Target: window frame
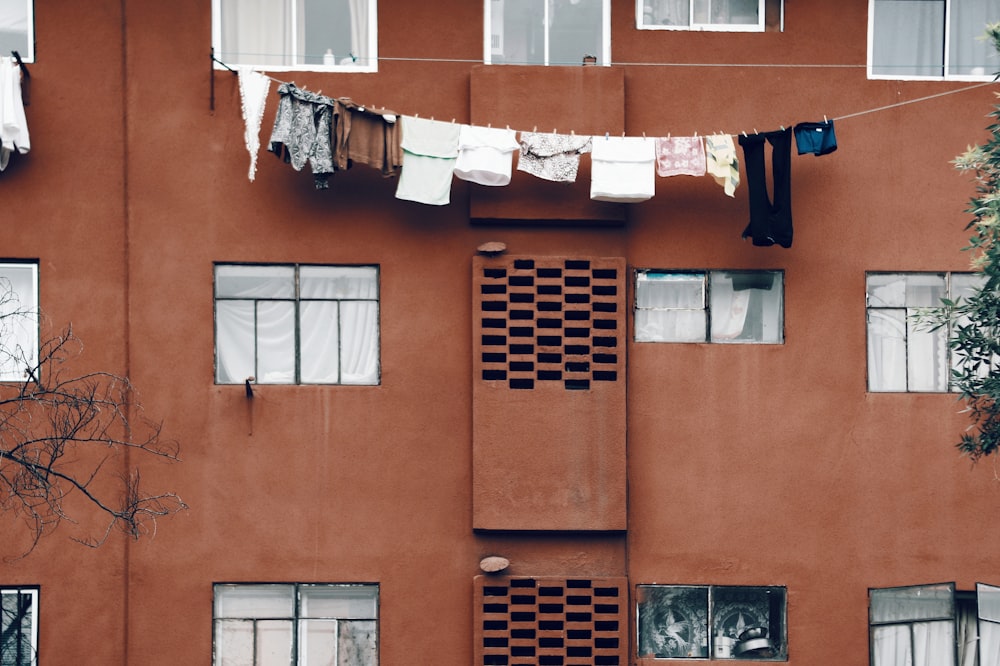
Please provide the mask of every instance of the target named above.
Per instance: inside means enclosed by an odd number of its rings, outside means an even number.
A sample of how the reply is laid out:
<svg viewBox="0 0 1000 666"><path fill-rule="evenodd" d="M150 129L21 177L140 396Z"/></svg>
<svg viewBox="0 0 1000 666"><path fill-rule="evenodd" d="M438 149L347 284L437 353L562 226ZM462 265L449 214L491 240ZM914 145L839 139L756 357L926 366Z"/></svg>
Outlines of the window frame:
<svg viewBox="0 0 1000 666"><path fill-rule="evenodd" d="M698 344L747 345L783 345L785 341L784 332L785 271L781 269L666 269L638 268L634 270L633 289L633 332L632 341L638 343ZM730 276L737 275L773 275L772 285L776 285L779 291L777 334L777 340L749 339L726 339L713 337L712 316L712 288L714 277L721 274ZM700 311L705 313L705 339L695 340L673 339L640 339L638 331L638 313L642 310L658 311L667 310L684 310L699 311L694 308L648 308L639 306L640 276L648 274L702 276L702 307Z"/></svg>
<svg viewBox="0 0 1000 666"><path fill-rule="evenodd" d="M639 663L671 661L679 660L781 662L788 662L788 590L786 586L768 585L706 585L649 583L635 585L635 632L633 636L636 648L636 656ZM647 600L645 589L668 589L693 593L705 592L704 622L706 654L694 654L667 656L644 655L643 645L649 637L644 637L642 620L647 612L642 606ZM725 602L717 599L718 595L748 593L756 590L768 598L766 638L774 639L772 630L776 629L780 634L777 645L771 644L778 653L772 656L753 655L749 657L736 655L734 649L738 639L728 643L730 655L725 657L725 649L721 643L717 645L717 638L733 638L717 633L726 626L724 612L718 609L729 605L728 615L735 613L749 615L754 609L752 603ZM701 624L700 608L677 608L678 614L695 613L698 623ZM694 625L695 619L684 619L676 624ZM672 607L668 606L668 616L677 620Z"/></svg>
<svg viewBox="0 0 1000 666"><path fill-rule="evenodd" d="M949 74L951 51L952 28L951 21L952 15L951 6L957 0L941 0L945 5L943 42L939 45L942 50L941 75L896 75L881 73L875 73L874 51L875 43L875 4L884 0L869 0L867 28L867 45L866 66L867 78L873 80L926 81L992 81L996 72L985 71L982 75L960 74ZM996 69L1000 69L999 61Z"/></svg>
<svg viewBox="0 0 1000 666"><path fill-rule="evenodd" d="M705 32L764 32L767 28L767 8L770 0L758 0L758 20L756 24L729 24L695 23L691 20L694 15L694 4L699 0L689 0L689 21L687 25L648 24L643 21L645 10L645 5L648 0L636 0L635 18L637 30L655 30ZM780 1L780 24L783 25L783 0Z"/></svg>
<svg viewBox="0 0 1000 666"><path fill-rule="evenodd" d="M352 64L341 64L337 61L333 64L303 63L297 61L306 56L298 53L284 53L275 55L292 58L295 62L290 65L261 64L252 62L244 62L238 58L227 63L222 44L223 29L221 17L223 0L212 0L212 44L214 56L226 63L224 65L214 60L213 67L218 70L226 69L230 66L245 65L261 71L281 72L286 71L313 71L347 73L374 73L378 71L378 0L365 0L368 4L368 23L366 27L366 36L369 46L367 55L361 57L351 54L356 61ZM289 21L294 21L294 9L298 4L293 2L293 17ZM292 39L297 39L298 35L294 34ZM293 46L292 51L299 50Z"/></svg>
<svg viewBox="0 0 1000 666"><path fill-rule="evenodd" d="M544 36L545 43L544 52L544 63L501 63L493 63L492 2L504 0L484 0L484 11L483 64L491 65L554 66L563 66L580 65L584 62L550 64L549 42L550 44L548 19L550 3L554 0L536 0L545 3ZM602 20L601 33L602 47L602 53L596 54L588 54L596 57L598 65L611 66L611 0L600 0L602 4L601 12Z"/></svg>
<svg viewBox="0 0 1000 666"><path fill-rule="evenodd" d="M945 389L911 389L910 364L911 353L910 334L915 315L922 310L940 309L944 306L940 303L929 306L909 306L905 303L901 306L871 306L869 279L874 276L899 276L906 278L913 276L941 276L944 281L944 293L943 298L954 299L953 276L973 276L979 274L973 271L865 271L865 312L866 392L880 394L911 394L933 394L954 393L958 390L953 386L951 370L956 367L953 352L948 343L951 338L954 322L949 321L944 331L945 375ZM873 311L901 311L904 337L904 357L905 389L873 389L872 384L873 370L871 360L871 315Z"/></svg>
<svg viewBox="0 0 1000 666"><path fill-rule="evenodd" d="M25 299L10 286L11 292L19 303L19 310L25 321L23 327L26 336L31 338L28 342L31 348L28 357L24 359L33 369L38 366L40 350L40 313L39 262L35 260L2 260L0 264L0 293L10 284L10 278L6 271L10 268L29 268L32 291L26 305ZM28 372L23 370L19 373L7 372L0 363L0 383L11 382L23 382L30 379ZM0 344L8 353L14 351L7 347L8 342L4 339ZM15 338L15 343L18 348L23 348L23 340L17 340L17 335L13 334ZM12 315L0 308L0 319ZM0 333L6 333L2 324L0 322Z"/></svg>
<svg viewBox="0 0 1000 666"><path fill-rule="evenodd" d="M17 662L16 666L24 664L28 666L38 666L38 629L39 623L38 619L39 597L40 590L39 586L27 586L13 585L11 586L0 586L0 599L6 596L17 595L17 596L26 595L31 597L30 610L31 623L29 639L32 653L27 662L21 661ZM0 631L8 626L3 617L4 611L0 611Z"/></svg>
<svg viewBox="0 0 1000 666"><path fill-rule="evenodd" d="M345 622L374 622L374 663L369 666L378 666L380 643L380 583L364 582L338 583L294 582L266 582L248 583L218 582L213 584L212 621L212 665L217 666L220 655L220 635L222 631L221 623L228 621L251 621L254 646L255 651L257 646L258 631L257 622L289 622L291 642L290 651L291 663L297 666L308 666L307 655L300 653L300 647L307 643L303 639L304 624L309 620L318 620L335 622L339 624ZM364 590L371 593L371 601L373 605L373 617L351 617L329 616L315 617L305 614L303 607L303 588L352 589ZM292 595L291 617L284 615L249 615L248 613L238 616L220 613L220 589L239 589L241 588L273 588L276 592L283 588L289 588Z"/></svg>
<svg viewBox="0 0 1000 666"><path fill-rule="evenodd" d="M381 384L381 270L378 264L342 264L217 262L213 266L213 323L214 345L214 383L223 386L239 385L252 376L252 383L273 386L376 386ZM254 342L254 373L247 378L240 378L226 382L220 381L219 301L254 303L255 310L259 302L292 303L294 316L293 349L294 362L293 377L291 381L265 381L259 374L261 358L258 353L259 333L255 319L253 332ZM342 324L341 307L343 303L374 303L376 317L374 334L375 356L374 382L344 382L343 377L343 342L342 327L338 325L337 353L337 382L302 382L302 315L301 306L303 302L337 303L338 315L338 324ZM374 298L324 298L302 297L300 274L303 268L349 268L370 269L374 271L376 293ZM248 297L218 296L218 272L220 268L289 268L293 270L293 297Z"/></svg>

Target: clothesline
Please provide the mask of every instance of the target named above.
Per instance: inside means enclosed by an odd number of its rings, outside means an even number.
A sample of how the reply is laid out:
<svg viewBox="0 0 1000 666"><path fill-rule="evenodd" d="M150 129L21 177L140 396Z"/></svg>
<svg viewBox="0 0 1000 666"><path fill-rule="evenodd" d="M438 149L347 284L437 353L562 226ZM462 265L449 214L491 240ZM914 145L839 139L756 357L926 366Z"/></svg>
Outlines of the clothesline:
<svg viewBox="0 0 1000 666"><path fill-rule="evenodd" d="M996 80L973 84L968 86L891 104L833 117L833 121L840 121L903 106L922 102L979 88L996 84ZM742 66L755 67L769 66L808 67L839 66L841 65L776 65L748 64ZM285 81L264 72L254 69L259 74L279 84L294 85L294 82ZM235 74L240 72L216 57L213 52L211 59ZM748 129L733 133L727 133L732 137L748 134ZM628 63L632 64L648 64L673 65L673 63ZM527 132L537 132L539 127L535 126L530 130L516 130ZM688 65L691 66L738 66L727 64L717 65ZM721 134L727 134L724 132L711 132L702 135ZM384 109L385 107L370 105L370 108ZM558 133L557 128L553 128L553 133ZM843 65L843 67L855 67L852 65ZM698 136L699 132L695 132L693 136ZM576 134L573 130L569 134ZM828 117L824 115L824 121ZM453 118L451 122L457 122ZM756 128L752 132L757 133ZM641 136L646 137L645 132Z"/></svg>

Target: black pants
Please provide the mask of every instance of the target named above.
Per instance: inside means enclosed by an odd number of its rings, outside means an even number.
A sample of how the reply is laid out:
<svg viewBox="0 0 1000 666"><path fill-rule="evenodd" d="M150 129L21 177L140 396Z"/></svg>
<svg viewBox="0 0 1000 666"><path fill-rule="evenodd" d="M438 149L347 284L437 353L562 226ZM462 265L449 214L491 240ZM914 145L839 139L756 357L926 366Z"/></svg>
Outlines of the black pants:
<svg viewBox="0 0 1000 666"><path fill-rule="evenodd" d="M749 195L750 221L742 235L743 239L750 237L755 246L770 246L776 244L786 248L791 247L793 234L790 187L792 128L738 137L739 143L743 147ZM771 143L772 150L773 199L768 195L765 156L766 143Z"/></svg>

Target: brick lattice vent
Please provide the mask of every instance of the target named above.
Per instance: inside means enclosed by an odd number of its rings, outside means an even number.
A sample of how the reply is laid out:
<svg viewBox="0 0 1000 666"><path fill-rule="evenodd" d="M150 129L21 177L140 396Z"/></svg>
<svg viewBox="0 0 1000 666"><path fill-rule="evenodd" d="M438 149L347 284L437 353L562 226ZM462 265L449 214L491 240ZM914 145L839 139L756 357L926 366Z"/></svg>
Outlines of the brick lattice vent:
<svg viewBox="0 0 1000 666"><path fill-rule="evenodd" d="M514 259L505 266L485 266L477 277L481 338L480 377L487 381L506 381L510 389L534 389L537 382L561 382L568 390L587 390L596 382L614 382L622 379L624 320L622 271L611 261L574 259Z"/></svg>
<svg viewBox="0 0 1000 666"><path fill-rule="evenodd" d="M627 662L627 580L623 578L578 578L478 576L475 584L476 664L480 666L625 666Z"/></svg>

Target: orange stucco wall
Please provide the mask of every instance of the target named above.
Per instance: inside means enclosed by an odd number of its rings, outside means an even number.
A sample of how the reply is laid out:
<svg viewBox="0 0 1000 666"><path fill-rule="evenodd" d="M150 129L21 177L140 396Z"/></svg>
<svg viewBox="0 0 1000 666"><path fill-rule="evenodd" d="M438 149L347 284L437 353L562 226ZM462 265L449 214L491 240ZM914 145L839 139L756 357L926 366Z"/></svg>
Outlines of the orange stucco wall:
<svg viewBox="0 0 1000 666"><path fill-rule="evenodd" d="M472 224L469 185L455 180L450 206L430 207L394 199L395 182L362 167L335 176L327 192L262 149L256 181L249 183L236 76L210 67L211 2L87 1L35 2L37 57L31 68L30 151L0 175L4 206L0 255L40 261L41 301L49 326L71 324L87 346L81 365L130 375L146 408L182 446L182 464L144 468L145 481L180 493L191 510L161 523L154 539L131 543L116 536L97 551L76 545L61 527L26 558L0 564L0 584L40 584L41 665L210 665L213 581L379 582L381 665L473 663L473 582L481 557L497 553L511 560L510 576L627 577L630 584L784 585L788 591L789 664L867 663L867 588L944 581L997 583L998 538L988 523L1000 496L991 462L972 468L950 446L966 424L952 395L870 394L865 391L865 271L966 270L964 207L973 187L948 161L982 138L994 92L986 87L843 119L836 125L840 149L829 157L793 156L794 246L756 249L739 237L748 218L745 187L729 199L711 178L658 178L656 196L609 225ZM517 255L621 257L633 268L765 268L785 271L785 343L780 345L627 344L627 532L473 532L471 266L478 244L498 239ZM963 83L868 81L865 75L867 2L785 2L785 31L755 34L636 31L631 0L612 0L612 55L624 79L624 130L631 136L768 130L826 116L836 118L960 88ZM249 402L242 386L214 385L212 262L372 263L380 265L381 383L377 386L259 386ZM471 108L489 108L488 87L470 100L470 77L482 50L482 2L381 0L378 74L277 73L298 86L422 116L471 121ZM545 89L505 103L513 125L552 104ZM278 99L270 95L260 137L266 143ZM531 458L529 442L510 441L511 455Z"/></svg>

